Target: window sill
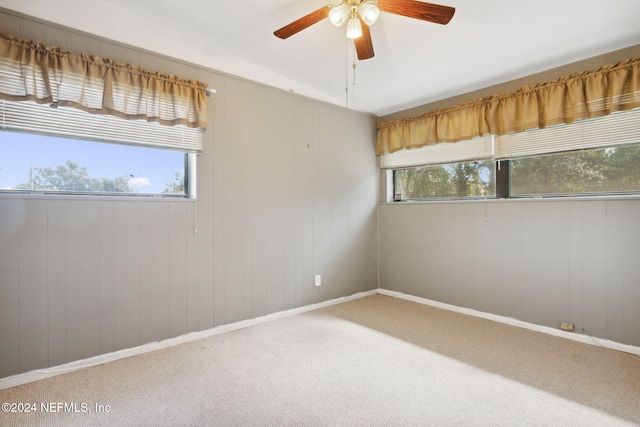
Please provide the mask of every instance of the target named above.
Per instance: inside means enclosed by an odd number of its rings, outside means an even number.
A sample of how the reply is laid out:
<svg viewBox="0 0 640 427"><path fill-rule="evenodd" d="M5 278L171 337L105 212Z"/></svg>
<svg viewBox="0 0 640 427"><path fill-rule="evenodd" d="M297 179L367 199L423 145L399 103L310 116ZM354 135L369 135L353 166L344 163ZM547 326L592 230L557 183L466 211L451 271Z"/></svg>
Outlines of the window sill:
<svg viewBox="0 0 640 427"><path fill-rule="evenodd" d="M407 200L392 202L380 201L379 205L407 205L436 204L451 203L455 204L462 203L494 203L547 202L570 201L576 202L579 201L604 201L627 200L640 200L640 194L613 194L609 195L591 195L579 196L575 195L565 196L521 196L506 198L466 199L448 199L426 200Z"/></svg>
<svg viewBox="0 0 640 427"><path fill-rule="evenodd" d="M81 194L63 193L41 192L25 192L23 193L5 192L0 191L0 199L40 200L62 200L85 201L107 201L130 202L165 202L188 203L196 202L196 199L182 196L143 195L136 195L128 194L124 195L104 194Z"/></svg>

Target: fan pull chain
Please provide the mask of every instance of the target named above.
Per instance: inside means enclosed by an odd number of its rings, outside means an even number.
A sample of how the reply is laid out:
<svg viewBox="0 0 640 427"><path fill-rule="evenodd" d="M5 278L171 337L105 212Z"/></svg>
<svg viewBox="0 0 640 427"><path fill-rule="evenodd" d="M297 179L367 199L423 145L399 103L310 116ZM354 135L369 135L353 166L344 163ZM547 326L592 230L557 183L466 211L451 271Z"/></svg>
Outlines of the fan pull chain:
<svg viewBox="0 0 640 427"><path fill-rule="evenodd" d="M345 107L349 110L349 68L349 49L350 41L351 40L347 39L347 43L345 51ZM353 72L352 81L353 88L352 95L352 100L355 104L355 97L356 75L356 54L355 43L351 52L352 54L352 68Z"/></svg>
<svg viewBox="0 0 640 427"><path fill-rule="evenodd" d="M356 77L356 62L355 55L356 51L355 46L352 52L352 58L353 78L353 85L352 100L355 105L355 101Z"/></svg>
<svg viewBox="0 0 640 427"><path fill-rule="evenodd" d="M345 50L345 108L348 109L349 107L349 93L348 72L348 66L349 58L348 60L349 46L349 40L347 37L346 41Z"/></svg>

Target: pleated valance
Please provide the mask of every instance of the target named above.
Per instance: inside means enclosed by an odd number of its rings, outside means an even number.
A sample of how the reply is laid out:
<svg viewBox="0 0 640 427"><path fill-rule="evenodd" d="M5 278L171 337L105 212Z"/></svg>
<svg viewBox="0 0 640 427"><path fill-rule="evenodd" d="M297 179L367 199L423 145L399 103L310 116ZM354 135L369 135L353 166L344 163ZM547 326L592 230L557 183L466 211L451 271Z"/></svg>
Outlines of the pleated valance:
<svg viewBox="0 0 640 427"><path fill-rule="evenodd" d="M397 120L378 124L376 154L392 153L404 149L416 148L443 142L457 142L488 134L501 135L563 123L571 123L579 119L603 116L618 111L630 110L640 106L640 59L629 59L614 65L607 65L593 71L565 77L546 83L524 86L514 93L499 94L429 112L419 117Z"/></svg>
<svg viewBox="0 0 640 427"><path fill-rule="evenodd" d="M119 64L111 60L85 54L76 55L54 47L46 47L41 43L0 35L0 99L15 101L29 100L53 106L70 106L92 113L107 114L131 120L144 120L165 125L184 125L194 128L207 128L207 118L206 85L200 82L179 79L175 76L148 72L135 65Z"/></svg>

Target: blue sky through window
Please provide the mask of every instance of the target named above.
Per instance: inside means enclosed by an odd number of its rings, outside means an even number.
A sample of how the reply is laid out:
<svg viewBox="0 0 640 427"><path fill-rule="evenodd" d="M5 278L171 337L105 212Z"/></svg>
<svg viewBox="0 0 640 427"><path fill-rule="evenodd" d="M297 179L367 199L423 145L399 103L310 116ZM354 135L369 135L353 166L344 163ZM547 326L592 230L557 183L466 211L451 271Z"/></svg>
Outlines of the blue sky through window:
<svg viewBox="0 0 640 427"><path fill-rule="evenodd" d="M29 182L30 168L54 168L70 160L87 169L90 177L114 179L120 177L126 177L130 185L136 193L162 193L167 186L176 181L176 172L182 178L185 172L184 161L184 153L176 151L87 141L32 134L3 131L0 135L0 189L11 189L20 184Z"/></svg>

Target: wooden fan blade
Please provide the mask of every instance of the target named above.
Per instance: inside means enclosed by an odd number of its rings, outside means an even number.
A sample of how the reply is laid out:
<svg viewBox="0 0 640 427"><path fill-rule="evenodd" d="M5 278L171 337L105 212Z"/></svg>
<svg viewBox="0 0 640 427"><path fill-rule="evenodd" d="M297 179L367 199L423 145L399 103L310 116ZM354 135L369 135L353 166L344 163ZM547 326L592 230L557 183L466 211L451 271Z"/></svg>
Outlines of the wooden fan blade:
<svg viewBox="0 0 640 427"><path fill-rule="evenodd" d="M455 8L446 6L412 0L378 0L378 6L380 10L386 12L408 17L436 23L445 25L450 21L454 14Z"/></svg>
<svg viewBox="0 0 640 427"><path fill-rule="evenodd" d="M291 36L328 17L331 7L332 6L325 6L313 12L312 12L297 20L275 31L273 34L282 39L286 39Z"/></svg>
<svg viewBox="0 0 640 427"><path fill-rule="evenodd" d="M365 60L374 57L374 53L370 31L369 27L360 18L362 30L362 36L358 38L354 39L355 46L357 54L359 60Z"/></svg>

